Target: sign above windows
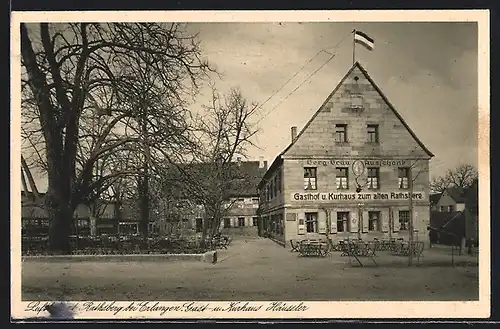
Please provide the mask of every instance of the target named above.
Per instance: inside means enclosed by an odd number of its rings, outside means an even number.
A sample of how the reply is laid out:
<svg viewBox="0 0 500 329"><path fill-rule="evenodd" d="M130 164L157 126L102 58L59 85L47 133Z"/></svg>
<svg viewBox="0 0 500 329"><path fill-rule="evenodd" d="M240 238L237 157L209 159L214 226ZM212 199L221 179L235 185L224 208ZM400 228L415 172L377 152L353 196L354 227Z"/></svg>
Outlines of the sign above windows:
<svg viewBox="0 0 500 329"><path fill-rule="evenodd" d="M350 202L350 201L354 202L387 201L398 201L409 200L410 192L397 192L373 192L351 193L340 193L336 192L328 193L315 192L317 193L297 192L291 194L291 200L301 202ZM425 201L426 197L425 193L421 191L416 191L412 193L413 197L412 199L416 201Z"/></svg>
<svg viewBox="0 0 500 329"><path fill-rule="evenodd" d="M411 163L407 160L396 160L386 159L366 160L356 159L358 160L340 159L323 159L319 160L313 159L309 159L304 161L304 165L315 166L326 166L330 165L342 167L340 166L350 166L359 161L366 167L375 166L387 166L402 167L407 166ZM360 164L356 166L361 166Z"/></svg>

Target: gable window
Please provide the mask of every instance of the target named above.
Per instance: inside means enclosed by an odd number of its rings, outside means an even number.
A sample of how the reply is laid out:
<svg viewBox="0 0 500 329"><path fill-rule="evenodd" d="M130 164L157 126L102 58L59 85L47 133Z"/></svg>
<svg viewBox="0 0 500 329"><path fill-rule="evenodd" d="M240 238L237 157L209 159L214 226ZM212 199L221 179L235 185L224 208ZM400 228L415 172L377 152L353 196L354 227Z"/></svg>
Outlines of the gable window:
<svg viewBox="0 0 500 329"><path fill-rule="evenodd" d="M359 109L363 107L363 102L362 95L359 93L352 93L350 96L351 104L351 108L355 109Z"/></svg>
<svg viewBox="0 0 500 329"><path fill-rule="evenodd" d="M238 226L240 227L244 227L245 225L245 218L243 217L239 217L238 220Z"/></svg>
<svg viewBox="0 0 500 329"><path fill-rule="evenodd" d="M337 212L337 232L344 232L349 231L349 212Z"/></svg>
<svg viewBox="0 0 500 329"><path fill-rule="evenodd" d="M401 231L405 231L409 229L409 219L410 215L408 210L403 210L405 211L399 211L399 217L400 229Z"/></svg>
<svg viewBox="0 0 500 329"><path fill-rule="evenodd" d="M379 141L378 128L379 126L375 124L369 124L368 126L367 124L368 142L371 143L378 143Z"/></svg>
<svg viewBox="0 0 500 329"><path fill-rule="evenodd" d="M371 189L378 189L379 187L379 168L368 168L368 182L367 180L368 188Z"/></svg>
<svg viewBox="0 0 500 329"><path fill-rule="evenodd" d="M405 167L401 168L398 168L398 187L401 189L406 189L408 188L409 172L409 168Z"/></svg>
<svg viewBox="0 0 500 329"><path fill-rule="evenodd" d="M336 170L336 188L339 189L348 189L348 168L344 167L337 167Z"/></svg>
<svg viewBox="0 0 500 329"><path fill-rule="evenodd" d="M371 231L380 231L380 212L376 211L371 211L369 212L368 213L368 230Z"/></svg>
<svg viewBox="0 0 500 329"><path fill-rule="evenodd" d="M317 188L316 179L317 181L317 171L315 167L305 167L304 170L304 189L307 190L316 190Z"/></svg>
<svg viewBox="0 0 500 329"><path fill-rule="evenodd" d="M449 205L448 207L448 211L451 212L455 211L454 210L454 206L453 205Z"/></svg>
<svg viewBox="0 0 500 329"><path fill-rule="evenodd" d="M335 137L335 142L340 143L346 143L347 141L347 125L345 124L336 124Z"/></svg>
<svg viewBox="0 0 500 329"><path fill-rule="evenodd" d="M306 225L306 232L309 233L317 233L318 225L317 226L318 214L316 213L307 213L305 214L306 220L305 219Z"/></svg>

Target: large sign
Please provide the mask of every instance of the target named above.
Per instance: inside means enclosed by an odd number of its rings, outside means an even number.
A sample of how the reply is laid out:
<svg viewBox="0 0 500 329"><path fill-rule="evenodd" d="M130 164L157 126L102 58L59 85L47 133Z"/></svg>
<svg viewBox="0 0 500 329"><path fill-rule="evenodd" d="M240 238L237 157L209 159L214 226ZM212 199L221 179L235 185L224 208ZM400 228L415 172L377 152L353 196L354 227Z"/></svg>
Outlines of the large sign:
<svg viewBox="0 0 500 329"><path fill-rule="evenodd" d="M298 192L291 194L291 201L303 201L310 202L308 201L329 202L347 202L351 201L355 202L378 201L392 201L409 200L410 194L409 192L379 192L345 193L326 193L318 192L314 193ZM412 194L412 199L416 201L422 201L426 200L425 192L415 191Z"/></svg>
<svg viewBox="0 0 500 329"><path fill-rule="evenodd" d="M372 166L378 167L377 166L383 167L384 166L406 166L410 164L408 160L379 159L373 160L355 160L333 159L327 159L315 160L309 159L304 161L306 165L325 166L331 165L336 166L350 166L357 162L361 162L365 167ZM357 163L355 167L361 167Z"/></svg>

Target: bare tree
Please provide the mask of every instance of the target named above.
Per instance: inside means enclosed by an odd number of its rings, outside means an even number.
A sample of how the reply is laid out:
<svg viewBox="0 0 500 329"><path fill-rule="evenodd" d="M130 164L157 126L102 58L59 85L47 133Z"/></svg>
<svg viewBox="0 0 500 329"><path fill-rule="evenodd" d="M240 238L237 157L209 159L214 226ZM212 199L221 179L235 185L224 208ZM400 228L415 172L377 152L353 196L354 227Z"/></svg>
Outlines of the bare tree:
<svg viewBox="0 0 500 329"><path fill-rule="evenodd" d="M233 197L246 187L249 180L239 167L237 158L246 156L247 146L252 145L251 138L257 131L250 121L257 108L257 104L249 104L239 89L232 89L227 95L222 96L213 88L211 104L204 107L203 114L195 117L193 125L195 128L193 137L197 146L192 152L191 158L187 161L179 161L185 165L176 166L181 178L184 197L203 207L204 212L202 238L201 244L204 244L207 236L215 233L224 215L232 206L234 202Z"/></svg>
<svg viewBox="0 0 500 329"><path fill-rule="evenodd" d="M430 188L432 192L437 193L442 193L446 189L450 187L468 188L471 187L474 181L478 179L478 174L477 170L474 166L467 164L463 164L452 170L453 169L449 169L444 176L434 177L430 184Z"/></svg>
<svg viewBox="0 0 500 329"><path fill-rule="evenodd" d="M182 121L184 110L183 101L187 95L195 94L199 82L210 70L207 64L200 59L200 49L193 36L185 35L180 24L134 23L82 23L52 24L43 23L29 26L21 23L21 59L23 71L22 85L23 93L24 137L29 139L41 166L47 170L48 188L45 200L50 222L49 246L53 252L70 253L69 235L73 213L77 206L92 194L97 195L110 186L110 181L130 175L137 175L139 166L119 171L103 170L100 177L95 175L95 166L98 161L118 151L132 153L144 149L145 143L164 152L171 149L172 138L179 130L171 131L172 122ZM137 99L138 91L144 92L142 78L134 74L146 68L150 78L145 98L149 100L145 106L138 106L142 99ZM97 117L100 129L85 129ZM148 122L148 138L146 142L141 123ZM162 105L151 108L152 99Z"/></svg>

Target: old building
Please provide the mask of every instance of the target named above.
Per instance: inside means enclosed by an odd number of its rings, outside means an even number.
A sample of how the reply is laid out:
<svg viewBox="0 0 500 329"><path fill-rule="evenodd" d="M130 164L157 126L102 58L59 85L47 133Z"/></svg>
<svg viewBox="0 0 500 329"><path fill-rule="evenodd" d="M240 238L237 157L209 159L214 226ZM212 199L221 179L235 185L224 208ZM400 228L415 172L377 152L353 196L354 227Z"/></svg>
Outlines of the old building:
<svg viewBox="0 0 500 329"><path fill-rule="evenodd" d="M267 170L267 163L262 157L257 161L245 161L239 158L229 164L224 172L226 176L224 184L228 188L223 192L225 196L219 230L227 233L257 234L257 211L259 203L259 197L257 186ZM176 204L168 212L170 217L174 209L176 221L184 223L178 227L187 234L190 230L196 233L202 232L205 213L202 200L196 200L191 188L181 178L168 186L169 192L173 197L170 203ZM200 179L207 179L207 183L210 184L210 177L215 174L213 164L206 163L186 164L183 170L192 177L200 177ZM210 228L213 221L208 221Z"/></svg>
<svg viewBox="0 0 500 329"><path fill-rule="evenodd" d="M298 135L297 128L293 127L291 144L277 156L259 184L260 198L260 219L267 235L287 245L291 239L322 238L329 237L334 240L353 238L371 239L391 237L409 239L410 209L413 209L415 239L428 242L429 204L429 160L434 156L416 136L360 64L356 62ZM414 195L411 208L409 194Z"/></svg>
<svg viewBox="0 0 500 329"><path fill-rule="evenodd" d="M447 212L461 211L465 210L465 206L467 199L469 188L451 187L446 189L441 193L435 207L434 211Z"/></svg>

